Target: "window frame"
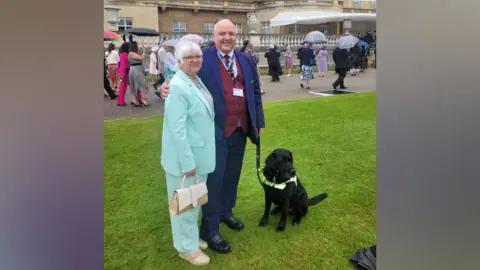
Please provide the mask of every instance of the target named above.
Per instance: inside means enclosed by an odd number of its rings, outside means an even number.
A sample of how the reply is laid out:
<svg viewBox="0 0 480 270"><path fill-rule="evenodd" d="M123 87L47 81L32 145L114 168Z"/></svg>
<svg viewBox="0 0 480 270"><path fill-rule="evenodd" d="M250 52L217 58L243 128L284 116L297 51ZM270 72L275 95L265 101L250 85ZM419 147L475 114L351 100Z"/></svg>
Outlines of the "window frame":
<svg viewBox="0 0 480 270"><path fill-rule="evenodd" d="M236 33L238 34L242 34L243 32L243 24L241 23L236 23L235 25L236 29Z"/></svg>
<svg viewBox="0 0 480 270"><path fill-rule="evenodd" d="M172 23L172 32L175 33L186 33L187 31L187 25L185 21L181 21L173 20ZM182 23L183 25L183 27L176 27L176 23ZM182 31L177 31L179 30L184 30Z"/></svg>
<svg viewBox="0 0 480 270"><path fill-rule="evenodd" d="M261 22L261 34L271 34L273 33L272 28L270 22L271 21L265 21Z"/></svg>
<svg viewBox="0 0 480 270"><path fill-rule="evenodd" d="M118 17L117 28L118 32L124 32L129 29L133 28L133 18L129 17ZM130 27L127 23L127 21L129 21L131 22ZM119 23L123 20L123 24ZM124 28L122 31L121 28Z"/></svg>
<svg viewBox="0 0 480 270"><path fill-rule="evenodd" d="M213 32L215 23L213 22L204 22L203 32L205 33L212 34ZM208 29L208 30L207 32L207 28L210 28L212 29ZM208 26L208 27L205 26L209 25Z"/></svg>
<svg viewBox="0 0 480 270"><path fill-rule="evenodd" d="M353 0L353 8L356 9L360 9L361 8L360 1L361 0Z"/></svg>

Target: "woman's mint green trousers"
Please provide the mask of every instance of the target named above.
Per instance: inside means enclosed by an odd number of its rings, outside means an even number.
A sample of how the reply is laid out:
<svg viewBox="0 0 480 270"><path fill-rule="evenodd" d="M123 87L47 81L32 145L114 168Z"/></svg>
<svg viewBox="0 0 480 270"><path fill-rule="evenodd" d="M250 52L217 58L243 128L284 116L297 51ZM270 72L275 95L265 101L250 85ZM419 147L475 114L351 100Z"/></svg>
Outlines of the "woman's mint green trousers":
<svg viewBox="0 0 480 270"><path fill-rule="evenodd" d="M198 218L201 207L197 207L179 215L170 215L174 248L179 252L184 253L195 253L199 248L199 237ZM168 197L168 202L171 201L174 191L181 188L182 181L183 177L176 176L166 173L166 177ZM185 180L185 187L195 183L195 177L190 177ZM197 175L199 182L205 182L208 175Z"/></svg>

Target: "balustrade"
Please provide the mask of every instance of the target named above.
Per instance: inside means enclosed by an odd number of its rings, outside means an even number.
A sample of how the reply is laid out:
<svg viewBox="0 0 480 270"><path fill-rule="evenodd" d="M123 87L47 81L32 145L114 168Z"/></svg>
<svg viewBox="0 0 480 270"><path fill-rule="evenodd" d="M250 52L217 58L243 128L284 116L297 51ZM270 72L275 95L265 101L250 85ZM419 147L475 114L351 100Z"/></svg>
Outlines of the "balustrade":
<svg viewBox="0 0 480 270"><path fill-rule="evenodd" d="M256 39L261 42L258 44L253 44L255 48L261 49L270 47L270 45L281 45L288 44L294 47L298 47L303 41L306 35L300 34L251 34L247 33L243 34L239 33L237 36L237 47L242 47L244 40L251 40ZM191 33L162 33L160 37L134 37L134 40L138 41L139 43L143 40L145 47L152 47L159 44L159 42L171 39L180 39L183 35ZM326 45L330 47L334 45L338 36L331 35L327 36L327 40ZM193 33L201 36L207 41L213 40L213 33ZM118 46L121 45L121 42L114 42L114 44ZM107 46L109 42L105 41L103 45Z"/></svg>

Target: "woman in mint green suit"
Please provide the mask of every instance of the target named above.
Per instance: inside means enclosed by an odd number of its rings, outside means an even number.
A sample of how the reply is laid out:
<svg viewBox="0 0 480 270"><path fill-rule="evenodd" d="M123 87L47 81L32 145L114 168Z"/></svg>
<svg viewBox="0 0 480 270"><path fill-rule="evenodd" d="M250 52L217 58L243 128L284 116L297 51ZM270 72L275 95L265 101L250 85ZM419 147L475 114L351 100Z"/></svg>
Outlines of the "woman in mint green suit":
<svg viewBox="0 0 480 270"><path fill-rule="evenodd" d="M176 45L175 56L179 63L179 69L170 82L171 94L166 98L163 128L161 162L166 174L168 201L172 199L173 192L181 187L182 178L186 176L185 186L195 183L195 177L199 177L199 181L206 181L208 174L214 171L216 162L215 151L215 133L213 100L208 90L196 74L200 70L203 60L201 48L194 42L182 41ZM177 216L170 215L174 247L179 253L180 257L195 265L207 265L211 259L201 250L207 248L207 244L199 239L198 218L200 208L198 207Z"/></svg>

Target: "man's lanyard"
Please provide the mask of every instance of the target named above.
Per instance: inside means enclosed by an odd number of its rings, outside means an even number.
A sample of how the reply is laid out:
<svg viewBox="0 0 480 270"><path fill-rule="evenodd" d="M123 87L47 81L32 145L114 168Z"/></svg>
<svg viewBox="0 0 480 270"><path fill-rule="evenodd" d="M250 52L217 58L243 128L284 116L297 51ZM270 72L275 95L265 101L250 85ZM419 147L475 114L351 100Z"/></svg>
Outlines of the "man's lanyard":
<svg viewBox="0 0 480 270"><path fill-rule="evenodd" d="M227 62L224 56L218 51L217 50L217 54L229 74L232 74L232 78L235 80L237 76L237 75L234 68L235 62L235 53L230 59L230 63L227 63Z"/></svg>

